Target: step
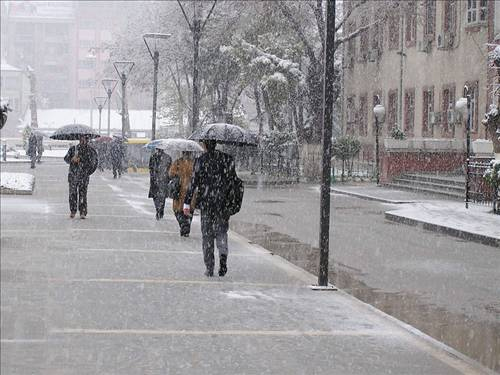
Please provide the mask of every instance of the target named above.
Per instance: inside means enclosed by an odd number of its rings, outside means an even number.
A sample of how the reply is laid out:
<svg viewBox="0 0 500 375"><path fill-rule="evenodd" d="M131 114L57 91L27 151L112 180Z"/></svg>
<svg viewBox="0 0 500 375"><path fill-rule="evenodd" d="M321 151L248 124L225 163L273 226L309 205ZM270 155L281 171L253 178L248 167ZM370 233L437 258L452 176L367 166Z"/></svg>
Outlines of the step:
<svg viewBox="0 0 500 375"><path fill-rule="evenodd" d="M460 194L444 190L434 189L429 188L417 187L411 185L407 185L394 183L384 184L384 187L402 190L406 190L421 193L433 195L440 195L459 200L463 200L465 197L464 193Z"/></svg>
<svg viewBox="0 0 500 375"><path fill-rule="evenodd" d="M434 189L435 190L443 190L461 194L465 191L465 184L461 186L445 184L438 183L425 181L407 179L405 178L395 178L392 182L405 185L409 185L417 187Z"/></svg>
<svg viewBox="0 0 500 375"><path fill-rule="evenodd" d="M420 174L404 174L400 176L402 178L414 180L432 182L440 184L446 184L460 186L465 186L465 176L448 176Z"/></svg>

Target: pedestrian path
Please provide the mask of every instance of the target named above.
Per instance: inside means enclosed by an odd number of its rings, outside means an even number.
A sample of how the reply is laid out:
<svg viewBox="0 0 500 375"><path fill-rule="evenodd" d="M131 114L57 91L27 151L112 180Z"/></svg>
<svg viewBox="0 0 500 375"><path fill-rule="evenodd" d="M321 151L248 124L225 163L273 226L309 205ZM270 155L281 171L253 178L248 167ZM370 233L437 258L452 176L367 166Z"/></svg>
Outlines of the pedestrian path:
<svg viewBox="0 0 500 375"><path fill-rule="evenodd" d="M68 219L66 167L62 165L36 168L37 188L32 196L2 196L1 209L2 285L1 374L21 373L114 374L385 374L487 374L491 372L451 349L342 292L314 292L308 286L316 281L313 276L234 233L230 233L228 271L226 277L205 278L198 217L194 218L192 234L189 238L180 238L175 219L170 211L161 222L154 220L154 208L147 196L146 179L127 175L117 180L99 173L92 177L89 189L89 214L86 220Z"/></svg>

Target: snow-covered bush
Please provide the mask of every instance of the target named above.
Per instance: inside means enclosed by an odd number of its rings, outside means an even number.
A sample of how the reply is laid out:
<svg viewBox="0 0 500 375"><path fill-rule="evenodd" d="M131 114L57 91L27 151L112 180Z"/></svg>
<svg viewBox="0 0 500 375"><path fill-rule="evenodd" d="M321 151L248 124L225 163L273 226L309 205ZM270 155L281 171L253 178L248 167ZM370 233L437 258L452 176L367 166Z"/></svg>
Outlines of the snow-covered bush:
<svg viewBox="0 0 500 375"><path fill-rule="evenodd" d="M402 130L397 127L394 127L391 132L391 137L394 139L398 140L402 140L406 139L406 135L405 134Z"/></svg>
<svg viewBox="0 0 500 375"><path fill-rule="evenodd" d="M485 172L483 176L487 183L491 186L497 189L500 187L500 160L496 159L495 159L490 162L490 166L489 167Z"/></svg>

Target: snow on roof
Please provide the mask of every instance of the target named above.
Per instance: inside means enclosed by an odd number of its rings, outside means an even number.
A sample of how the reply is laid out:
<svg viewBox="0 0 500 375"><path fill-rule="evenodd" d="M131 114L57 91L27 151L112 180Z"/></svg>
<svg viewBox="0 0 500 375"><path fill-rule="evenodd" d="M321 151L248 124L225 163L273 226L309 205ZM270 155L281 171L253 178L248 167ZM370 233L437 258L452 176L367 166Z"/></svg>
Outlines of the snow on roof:
<svg viewBox="0 0 500 375"><path fill-rule="evenodd" d="M0 70L3 71L18 71L18 72L22 71L22 70L9 64L3 59L2 58L0 65Z"/></svg>
<svg viewBox="0 0 500 375"><path fill-rule="evenodd" d="M56 129L67 124L78 123L84 124L90 126L90 109L38 109L37 114L38 127L41 129ZM134 131L146 131L151 129L152 115L152 110L129 110L130 128ZM112 132L121 132L122 122L121 116L116 110L112 110L110 117L110 126ZM92 118L93 120L92 127L97 130L99 123L99 111L95 108L92 112ZM106 131L107 127L107 110L102 110L101 129ZM21 126L29 125L31 121L31 111L27 110ZM169 125L160 119L157 119L157 126L164 126Z"/></svg>

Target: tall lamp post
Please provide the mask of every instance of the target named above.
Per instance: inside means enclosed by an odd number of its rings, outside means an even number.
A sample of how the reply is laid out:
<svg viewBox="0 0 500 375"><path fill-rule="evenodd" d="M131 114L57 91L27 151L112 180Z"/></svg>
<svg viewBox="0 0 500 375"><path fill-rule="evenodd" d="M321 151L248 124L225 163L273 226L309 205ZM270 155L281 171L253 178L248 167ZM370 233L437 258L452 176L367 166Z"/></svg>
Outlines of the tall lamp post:
<svg viewBox="0 0 500 375"><path fill-rule="evenodd" d="M102 110L108 99L107 97L94 97L94 102L96 103L99 113L99 121L98 134L101 135L101 118Z"/></svg>
<svg viewBox="0 0 500 375"><path fill-rule="evenodd" d="M380 123L383 123L385 119L385 107L380 104L380 99L377 95L377 103L373 109L375 120L375 132L376 130L375 145L376 173L376 182L378 186L380 182L380 164L379 141L379 137Z"/></svg>
<svg viewBox="0 0 500 375"><path fill-rule="evenodd" d="M455 107L463 116L467 115L466 126L466 165L465 172L466 170L465 189L465 206L468 210L469 203L470 187L470 183L469 179L470 175L469 164L470 164L471 142L470 136L471 124L471 93L469 88L465 84L463 92L463 97L457 100Z"/></svg>
<svg viewBox="0 0 500 375"><path fill-rule="evenodd" d="M107 131L107 135L110 136L110 114L111 96L117 84L117 80L113 79L102 79L102 84L104 88L106 91L108 99L108 116Z"/></svg>
<svg viewBox="0 0 500 375"><path fill-rule="evenodd" d="M128 134L130 130L130 126L129 121L127 104L126 97L126 83L129 75L131 71L135 64L131 61L117 61L113 63L113 64L117 73L120 78L122 89L122 109L121 113L122 117L122 138L125 138Z"/></svg>
<svg viewBox="0 0 500 375"><path fill-rule="evenodd" d="M153 89L153 98L152 121L152 134L151 139L154 140L156 135L156 117L157 95L158 74L159 56L159 52L157 46L159 40L164 40L170 38L171 34L152 33L148 33L143 35L143 39L148 50L153 60L154 66Z"/></svg>

